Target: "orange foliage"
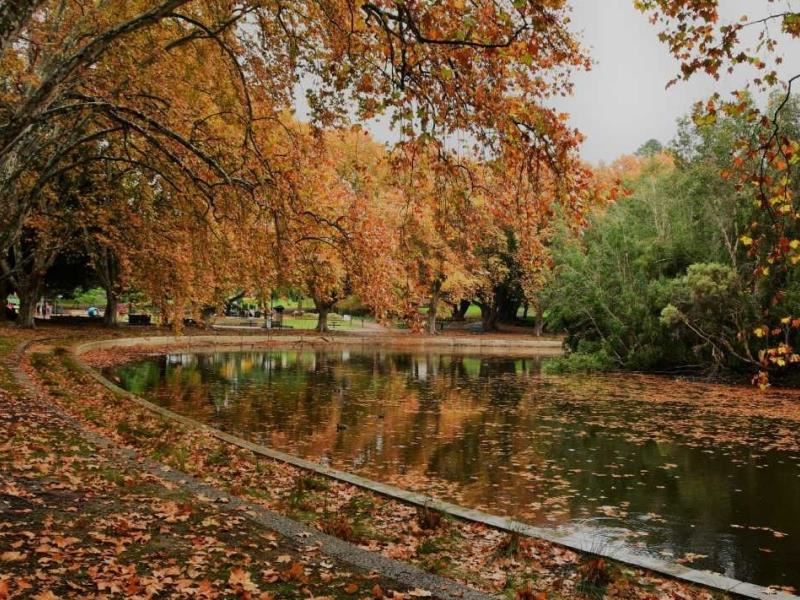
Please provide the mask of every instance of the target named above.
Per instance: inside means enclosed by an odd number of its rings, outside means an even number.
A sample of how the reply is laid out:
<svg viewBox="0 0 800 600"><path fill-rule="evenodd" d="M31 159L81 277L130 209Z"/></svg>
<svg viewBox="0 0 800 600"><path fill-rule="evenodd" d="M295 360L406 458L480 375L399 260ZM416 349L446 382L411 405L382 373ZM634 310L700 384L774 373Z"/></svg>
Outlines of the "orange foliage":
<svg viewBox="0 0 800 600"><path fill-rule="evenodd" d="M285 284L302 289L323 306L354 291L380 315L412 315L433 289L456 298L492 284L491 269L480 263L477 250L513 229L519 239L519 253L532 289L545 266L548 228L557 207L578 222L592 196L592 177L577 157L581 137L550 104L551 97L571 92L570 71L588 67L588 58L569 30L567 0L542 3L445 1L425 4L383 0L356 5L350 0L300 1L290 7L272 0L174 0L114 2L88 5L42 0L15 31L1 31L0 172L11 174L0 183L0 199L10 208L0 216L0 252L5 253L36 213L65 214L66 206L47 192L62 174L76 172L91 180L93 190L81 200L82 237L96 266L112 256L106 287L117 291L133 287L146 293L174 323L242 287L264 294ZM341 128L349 117L368 118L386 112L404 139L391 154L357 131ZM315 126L300 126L289 116L296 87L310 83L307 95ZM444 150L453 136L470 138L474 149Z"/></svg>

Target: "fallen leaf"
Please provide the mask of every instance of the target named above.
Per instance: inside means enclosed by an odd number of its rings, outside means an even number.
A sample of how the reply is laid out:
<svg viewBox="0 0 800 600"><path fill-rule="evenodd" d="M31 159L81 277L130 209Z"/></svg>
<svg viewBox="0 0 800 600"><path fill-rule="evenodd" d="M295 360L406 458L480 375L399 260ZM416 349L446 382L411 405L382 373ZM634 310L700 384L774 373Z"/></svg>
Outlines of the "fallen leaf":
<svg viewBox="0 0 800 600"><path fill-rule="evenodd" d="M21 552L15 551L7 551L0 554L0 561L9 562L17 562L25 560L27 558L27 554Z"/></svg>
<svg viewBox="0 0 800 600"><path fill-rule="evenodd" d="M292 581L296 581L303 582L305 578L304 575L304 568L302 564L298 562L294 562L290 568L281 575L282 579L287 582Z"/></svg>
<svg viewBox="0 0 800 600"><path fill-rule="evenodd" d="M253 591L257 590L257 586L252 582L250 572L240 568L236 568L231 571L228 581L229 584L233 586L241 586L246 591Z"/></svg>

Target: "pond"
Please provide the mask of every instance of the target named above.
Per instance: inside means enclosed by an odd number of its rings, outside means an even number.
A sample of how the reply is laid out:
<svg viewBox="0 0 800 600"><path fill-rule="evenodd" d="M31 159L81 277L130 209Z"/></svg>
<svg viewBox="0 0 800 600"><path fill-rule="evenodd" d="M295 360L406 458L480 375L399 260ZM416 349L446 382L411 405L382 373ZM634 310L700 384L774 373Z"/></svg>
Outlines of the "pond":
<svg viewBox="0 0 800 600"><path fill-rule="evenodd" d="M593 527L598 533L598 551L607 535L621 536L639 551L762 585L800 586L800 433L795 413L800 401L775 393L765 396L752 389L689 383L644 376L546 377L539 374L540 359L534 357L476 356L363 347L320 350L276 350L164 355L116 367L108 373L128 389L168 408L267 446L472 507L541 525Z"/></svg>

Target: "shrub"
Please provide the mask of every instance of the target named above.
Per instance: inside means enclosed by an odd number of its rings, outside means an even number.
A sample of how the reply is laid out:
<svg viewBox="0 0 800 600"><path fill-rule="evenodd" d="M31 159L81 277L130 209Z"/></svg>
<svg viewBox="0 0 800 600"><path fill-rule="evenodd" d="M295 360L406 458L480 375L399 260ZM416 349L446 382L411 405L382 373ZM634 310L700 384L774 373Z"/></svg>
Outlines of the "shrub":
<svg viewBox="0 0 800 600"><path fill-rule="evenodd" d="M606 589L613 580L612 568L604 558L590 558L583 563L579 569L580 580L577 587L579 592L590 598L595 598L600 599L604 597Z"/></svg>
<svg viewBox="0 0 800 600"><path fill-rule="evenodd" d="M324 533L338 538L348 542L357 542L353 526L347 517L341 514L333 514L327 516L320 521L319 526L320 530Z"/></svg>
<svg viewBox="0 0 800 600"><path fill-rule="evenodd" d="M362 317L370 315L370 309L366 305L365 306L357 296L351 295L336 303L336 311L340 314L348 314L354 316L358 316Z"/></svg>
<svg viewBox="0 0 800 600"><path fill-rule="evenodd" d="M530 582L526 582L525 585L516 590L515 597L514 595L515 600L546 600L547 597L545 592L539 592L535 590Z"/></svg>

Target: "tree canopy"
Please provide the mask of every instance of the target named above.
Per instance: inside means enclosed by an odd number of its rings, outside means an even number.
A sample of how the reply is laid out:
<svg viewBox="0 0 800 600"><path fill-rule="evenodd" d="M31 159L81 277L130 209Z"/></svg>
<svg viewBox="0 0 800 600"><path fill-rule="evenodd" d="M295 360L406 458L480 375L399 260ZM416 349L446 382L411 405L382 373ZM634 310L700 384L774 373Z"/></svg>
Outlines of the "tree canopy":
<svg viewBox="0 0 800 600"><path fill-rule="evenodd" d="M716 79L743 70L747 75L747 87L725 99L718 93L696 107L694 118L699 123L713 123L722 115L743 117L749 126L731 151L735 157L731 169L725 170L725 175L734 179L740 188L750 190L759 208L748 231L739 238L756 260L755 274L762 280L756 283L757 293L771 293L771 306L781 306L786 293L785 284L793 277L792 268L800 259L800 237L797 206L797 165L800 160L800 138L792 118L784 116L791 105L793 87L800 77L791 63L784 64L783 49L787 43L800 37L800 13L771 0L752 3L748 14L733 22L726 21L720 14L719 3L711 0L636 0L635 4L661 29L660 38L680 62L682 70L672 83L704 73ZM751 332L765 339L761 355L762 368L758 381L766 386L769 371L795 362L795 340L800 321L782 311L765 310L761 324ZM748 90L772 94L773 101L766 108L751 104Z"/></svg>
<svg viewBox="0 0 800 600"><path fill-rule="evenodd" d="M569 29L566 2L424 3L311 0L290 5L269 0L200 2L187 0L98 4L30 0L1 8L0 199L4 206L0 234L6 281L21 293L24 320L30 323L43 276L63 248L81 244L113 299L127 285L144 290L169 314L212 303L238 285L262 289L301 284L322 306L352 287L379 313L404 313L405 295L430 266L404 267L399 252L375 252L376 248L468 246L470 242L453 239L453 231L478 215L534 214L538 207L559 202L577 215L588 200L591 175L578 158L579 135L548 100L571 91L570 72L587 67L588 58ZM403 140L397 150L354 151L348 122L386 113ZM296 92L304 87L314 122L301 126L291 116ZM470 215L430 204L444 187L469 205ZM525 217L522 247L534 254L538 224ZM504 178L502 199L485 200L498 177ZM451 148L453 136L469 139L471 148ZM428 174L408 157L423 157ZM467 251L451 267L472 260ZM81 182L83 193L66 192ZM428 179L432 197L422 196ZM377 258L394 258L391 266Z"/></svg>

